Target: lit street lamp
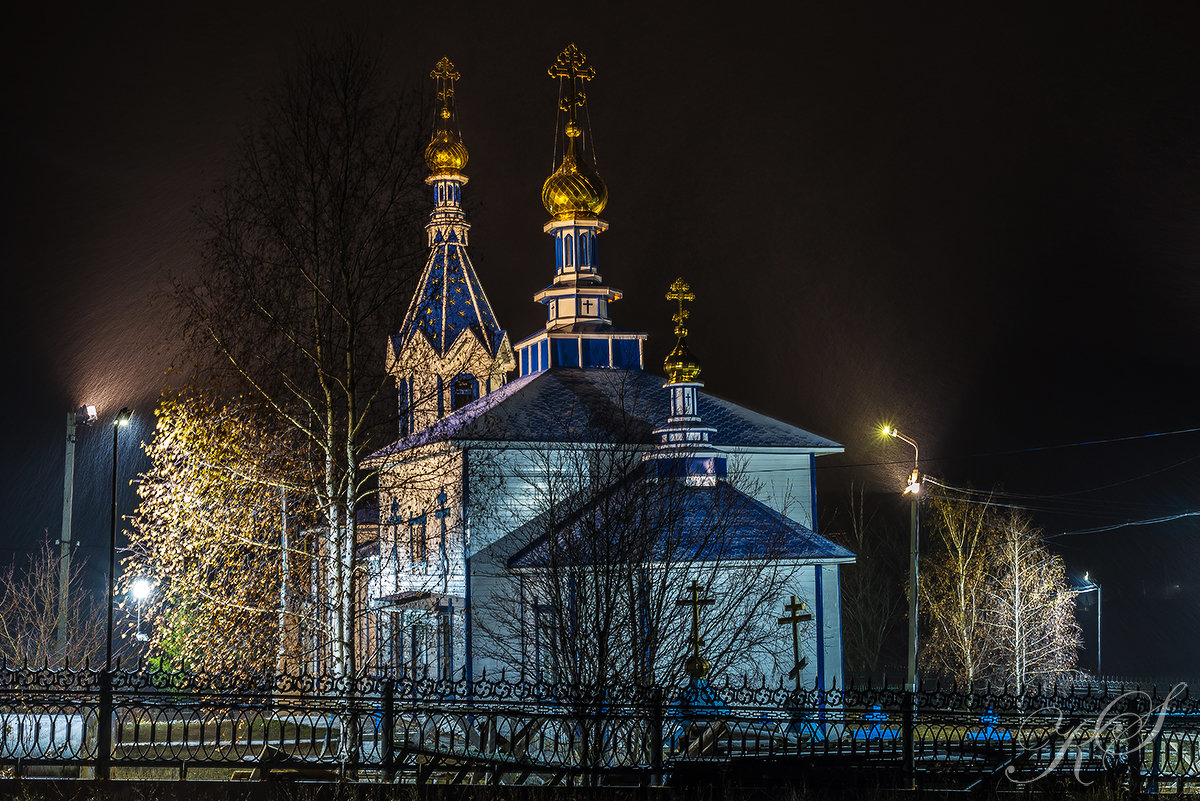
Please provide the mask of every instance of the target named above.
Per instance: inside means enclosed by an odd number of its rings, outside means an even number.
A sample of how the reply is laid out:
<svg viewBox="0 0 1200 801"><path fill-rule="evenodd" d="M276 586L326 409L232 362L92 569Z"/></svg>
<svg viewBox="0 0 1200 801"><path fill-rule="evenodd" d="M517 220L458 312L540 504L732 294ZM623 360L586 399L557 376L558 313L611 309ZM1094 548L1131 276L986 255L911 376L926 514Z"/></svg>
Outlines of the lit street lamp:
<svg viewBox="0 0 1200 801"><path fill-rule="evenodd" d="M1085 571L1084 578L1085 584L1072 588L1071 592L1076 595L1083 594L1094 591L1097 596L1097 619L1096 630L1097 642L1096 647L1097 669L1097 679L1103 677L1101 655L1102 657L1101 640L1102 629L1101 625L1102 599L1101 584L1089 578L1089 574Z"/></svg>
<svg viewBox="0 0 1200 801"><path fill-rule="evenodd" d="M142 578L138 578L131 584L131 593L136 602L136 619L135 640L141 642L145 642L149 640L149 636L143 633L141 629L141 618L142 604L145 599L149 597L153 589L153 585L148 579Z"/></svg>
<svg viewBox="0 0 1200 801"><path fill-rule="evenodd" d="M78 425L91 426L97 419L97 408L92 405L84 405L78 409L67 413L66 432L66 445L64 465L64 497L60 541L59 598L56 640L56 652L61 659L66 659L66 627L72 541L72 518L76 429Z"/></svg>
<svg viewBox="0 0 1200 801"><path fill-rule="evenodd" d="M907 681L909 690L914 693L917 688L918 614L918 572L919 550L919 505L921 486L921 475L919 471L919 449L917 443L894 427L884 425L882 434L904 441L914 448L914 466L903 493L911 496L910 535L909 633L908 652L908 672Z"/></svg>
<svg viewBox="0 0 1200 801"><path fill-rule="evenodd" d="M113 421L112 507L109 550L108 599L107 610L105 664L106 673L112 671L113 619L115 584L115 567L116 535L118 519L117 497L118 487L118 447L120 430L129 426L132 410L123 407Z"/></svg>

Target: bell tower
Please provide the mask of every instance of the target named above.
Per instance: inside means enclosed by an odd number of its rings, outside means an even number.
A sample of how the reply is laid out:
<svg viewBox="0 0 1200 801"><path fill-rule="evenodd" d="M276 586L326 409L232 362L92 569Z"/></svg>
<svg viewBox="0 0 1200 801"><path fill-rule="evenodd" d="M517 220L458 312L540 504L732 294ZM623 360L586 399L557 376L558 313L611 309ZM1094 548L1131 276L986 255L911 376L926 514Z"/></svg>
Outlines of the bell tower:
<svg viewBox="0 0 1200 801"><path fill-rule="evenodd" d="M391 337L388 348L388 363L397 383L402 437L421 430L476 399L504 385L515 362L507 333L498 323L467 253L469 225L462 208L462 190L469 178L463 173L469 154L461 139L454 102L455 82L461 77L448 58L442 58L431 73L437 89L438 109L433 134L424 154L430 173L426 180L433 192L433 208L427 226L429 257L399 333Z"/></svg>

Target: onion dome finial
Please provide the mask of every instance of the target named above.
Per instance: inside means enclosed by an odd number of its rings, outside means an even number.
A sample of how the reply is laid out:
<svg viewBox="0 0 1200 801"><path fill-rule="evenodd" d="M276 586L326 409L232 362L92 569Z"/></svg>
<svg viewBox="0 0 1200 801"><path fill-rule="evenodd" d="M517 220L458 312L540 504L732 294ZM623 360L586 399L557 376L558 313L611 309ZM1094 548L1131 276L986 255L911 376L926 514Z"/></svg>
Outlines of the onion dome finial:
<svg viewBox="0 0 1200 801"><path fill-rule="evenodd" d="M562 162L551 176L544 182L542 196L543 205L555 219L569 219L579 217L596 217L605 207L608 197L607 188L591 161L585 154L584 132L578 121L578 109L586 109L586 97L583 86L595 76L594 68L587 64L586 56L572 43L563 50L548 71L549 76L560 79L560 110L566 113L567 119L563 127L563 134L566 140Z"/></svg>
<svg viewBox="0 0 1200 801"><path fill-rule="evenodd" d="M671 384L696 382L702 369L688 350L686 340L688 332L685 323L691 312L684 308L684 302L695 301L695 295L688 284L681 277L674 280L665 299L678 302L678 309L671 319L676 323L674 330L677 340L676 345L664 361L664 368Z"/></svg>
<svg viewBox="0 0 1200 801"><path fill-rule="evenodd" d="M441 102L433 136L425 151L425 160L428 167L434 175L451 175L461 173L468 160L468 151L462 143L458 132L454 111L454 82L461 77L450 60L444 56L430 74L437 87L437 97Z"/></svg>

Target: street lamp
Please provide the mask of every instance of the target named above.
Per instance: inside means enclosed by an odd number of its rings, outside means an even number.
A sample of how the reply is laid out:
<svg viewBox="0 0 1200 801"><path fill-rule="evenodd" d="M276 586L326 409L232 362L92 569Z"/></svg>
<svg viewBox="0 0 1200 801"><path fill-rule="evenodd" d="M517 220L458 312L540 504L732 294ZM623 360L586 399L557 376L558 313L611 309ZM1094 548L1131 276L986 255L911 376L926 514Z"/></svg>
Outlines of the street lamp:
<svg viewBox="0 0 1200 801"><path fill-rule="evenodd" d="M135 640L142 642L149 641L148 635L143 634L141 630L141 617L142 603L151 594L153 587L152 583L146 578L138 578L131 584L131 593L136 602L136 619Z"/></svg>
<svg viewBox="0 0 1200 801"><path fill-rule="evenodd" d="M107 673L112 671L113 620L115 585L115 565L116 535L118 518L117 501L118 479L118 447L120 430L129 426L132 411L124 407L117 415L113 422L112 506L109 551L110 561L108 579L108 595L106 633L105 668Z"/></svg>
<svg viewBox="0 0 1200 801"><path fill-rule="evenodd" d="M916 441L905 435L893 426L883 426L882 433L890 437L902 440L914 448L914 466L902 494L911 496L910 533L910 562L908 675L907 679L909 692L917 691L918 611L919 514L919 505L921 486L921 475L919 469L919 449Z"/></svg>
<svg viewBox="0 0 1200 801"><path fill-rule="evenodd" d="M1085 571L1084 578L1084 584L1078 587L1072 588L1073 594L1077 595L1095 591L1097 596L1097 625L1096 629L1097 637L1096 653L1097 659L1097 679L1103 677L1101 660L1102 652L1101 646L1102 622L1102 589L1099 583L1089 578L1089 574Z"/></svg>
<svg viewBox="0 0 1200 801"><path fill-rule="evenodd" d="M57 653L61 659L66 659L66 627L72 539L72 517L76 431L78 425L90 426L98 419L95 405L83 405L78 410L67 412L66 433L66 445L64 465L64 495L60 544L59 599L56 642Z"/></svg>

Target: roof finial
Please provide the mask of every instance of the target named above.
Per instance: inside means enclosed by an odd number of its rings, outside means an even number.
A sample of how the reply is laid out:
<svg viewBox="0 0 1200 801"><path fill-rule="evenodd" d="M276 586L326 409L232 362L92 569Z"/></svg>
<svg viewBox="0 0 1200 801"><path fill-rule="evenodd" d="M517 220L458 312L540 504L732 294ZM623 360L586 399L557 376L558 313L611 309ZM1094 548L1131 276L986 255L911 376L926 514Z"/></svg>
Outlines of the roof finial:
<svg viewBox="0 0 1200 801"><path fill-rule="evenodd" d="M542 197L544 205L555 219L594 218L603 210L607 202L607 188L588 159L582 157L583 145L581 141L583 130L578 123L576 110L585 107L586 97L583 85L595 77L595 70L587 62L586 56L572 43L563 50L548 70L550 77L560 79L560 110L566 112L568 118L562 131L566 138L563 160L557 169L544 183Z"/></svg>
<svg viewBox="0 0 1200 801"><path fill-rule="evenodd" d="M433 136L425 152L426 164L434 175L448 175L461 173L468 159L468 153L461 141L456 126L452 125L453 111L454 83L461 77L448 57L443 57L430 74L437 88L437 97L441 104Z"/></svg>
<svg viewBox="0 0 1200 801"><path fill-rule="evenodd" d="M687 332L685 322L690 315L690 311L684 307L684 302L691 302L695 300L695 295L688 284L680 276L672 284L665 299L678 301L678 309L671 319L676 323L674 330L677 340L676 346L663 362L670 384L695 382L701 371L698 363L688 350L686 342Z"/></svg>

